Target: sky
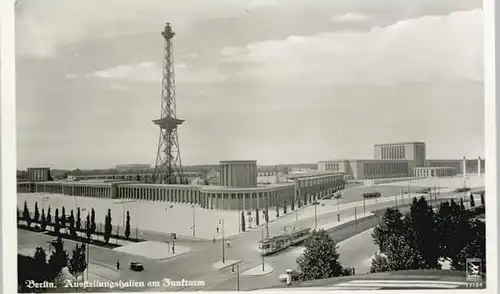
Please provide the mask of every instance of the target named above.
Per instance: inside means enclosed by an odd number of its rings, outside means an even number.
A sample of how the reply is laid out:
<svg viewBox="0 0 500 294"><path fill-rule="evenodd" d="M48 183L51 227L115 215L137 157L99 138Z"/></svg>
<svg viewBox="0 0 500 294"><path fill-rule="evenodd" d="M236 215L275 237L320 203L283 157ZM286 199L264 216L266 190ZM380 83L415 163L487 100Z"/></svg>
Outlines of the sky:
<svg viewBox="0 0 500 294"><path fill-rule="evenodd" d="M352 158L373 159L373 144L409 141L426 142L428 159L484 156L484 122L482 20L481 1L459 0L265 0L185 0L181 1L149 0L20 0L16 6L17 136L17 154L18 168L41 165L69 169L109 168L118 164L155 163L159 131L152 121L160 116L162 66L164 41L161 35L165 22L170 22L175 33L174 45L177 115L186 122L179 128L179 140L183 165L216 164L222 160L258 160L259 164L312 163L322 160Z"/></svg>

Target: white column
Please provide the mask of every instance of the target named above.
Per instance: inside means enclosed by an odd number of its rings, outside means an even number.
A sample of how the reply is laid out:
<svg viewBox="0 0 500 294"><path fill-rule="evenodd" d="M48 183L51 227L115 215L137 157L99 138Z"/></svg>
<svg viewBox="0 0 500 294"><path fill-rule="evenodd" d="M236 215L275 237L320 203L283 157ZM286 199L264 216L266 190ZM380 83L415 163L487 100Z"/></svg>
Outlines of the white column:
<svg viewBox="0 0 500 294"><path fill-rule="evenodd" d="M463 176L465 179L466 175L466 158L464 155L463 160Z"/></svg>
<svg viewBox="0 0 500 294"><path fill-rule="evenodd" d="M481 176L481 159L482 158L478 157L478 176Z"/></svg>

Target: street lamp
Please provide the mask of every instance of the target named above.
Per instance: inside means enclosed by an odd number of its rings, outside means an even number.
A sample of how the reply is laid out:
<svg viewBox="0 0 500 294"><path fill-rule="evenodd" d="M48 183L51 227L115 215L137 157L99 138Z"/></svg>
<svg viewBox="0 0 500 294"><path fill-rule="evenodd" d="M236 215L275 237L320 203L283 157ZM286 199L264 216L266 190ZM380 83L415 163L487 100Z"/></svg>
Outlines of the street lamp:
<svg viewBox="0 0 500 294"><path fill-rule="evenodd" d="M315 230L317 230L317 201L314 202L315 216Z"/></svg>
<svg viewBox="0 0 500 294"><path fill-rule="evenodd" d="M221 225L222 242L222 262L224 265L225 261L225 248L224 231L224 219L220 219L219 222L220 226Z"/></svg>
<svg viewBox="0 0 500 294"><path fill-rule="evenodd" d="M196 237L196 227L195 210L195 205L193 205L191 206L192 210L192 225L193 237Z"/></svg>
<svg viewBox="0 0 500 294"><path fill-rule="evenodd" d="M234 272L235 266L237 271L236 274L237 272L237 277L236 281L237 285L236 284L237 288L237 290L238 292L240 288L239 285L239 281L240 267L237 263L236 265L234 265L233 264L232 269L233 274Z"/></svg>
<svg viewBox="0 0 500 294"><path fill-rule="evenodd" d="M341 196L339 195L337 199L337 217L339 223L340 221L340 208L339 204L340 198Z"/></svg>
<svg viewBox="0 0 500 294"><path fill-rule="evenodd" d="M262 242L261 244L263 250L264 248L263 249L264 244L264 226L262 226ZM264 260L264 254L261 254L262 258L262 269L263 273L265 271Z"/></svg>

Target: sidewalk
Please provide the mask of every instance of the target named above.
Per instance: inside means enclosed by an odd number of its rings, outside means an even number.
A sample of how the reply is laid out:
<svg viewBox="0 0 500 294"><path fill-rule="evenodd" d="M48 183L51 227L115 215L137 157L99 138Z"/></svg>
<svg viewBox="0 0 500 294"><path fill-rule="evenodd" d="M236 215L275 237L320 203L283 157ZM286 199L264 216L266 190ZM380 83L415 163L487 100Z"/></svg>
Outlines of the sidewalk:
<svg viewBox="0 0 500 294"><path fill-rule="evenodd" d="M127 245L113 249L115 251L121 252L133 255L141 256L150 259L159 260L163 260L173 258L187 253L191 251L191 249L187 247L183 246L175 245L174 249L175 253L172 250L172 243L164 243L152 241L144 241L146 242L135 243Z"/></svg>

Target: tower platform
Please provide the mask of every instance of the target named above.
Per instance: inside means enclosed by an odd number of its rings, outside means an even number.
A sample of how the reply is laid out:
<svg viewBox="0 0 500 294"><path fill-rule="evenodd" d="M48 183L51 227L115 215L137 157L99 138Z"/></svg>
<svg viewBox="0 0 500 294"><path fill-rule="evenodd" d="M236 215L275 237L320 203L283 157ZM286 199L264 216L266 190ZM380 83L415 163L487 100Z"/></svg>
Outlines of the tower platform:
<svg viewBox="0 0 500 294"><path fill-rule="evenodd" d="M164 117L164 118L153 120L153 123L159 126L161 129L170 130L176 129L178 125L180 125L185 121L183 120L182 120L170 117Z"/></svg>

